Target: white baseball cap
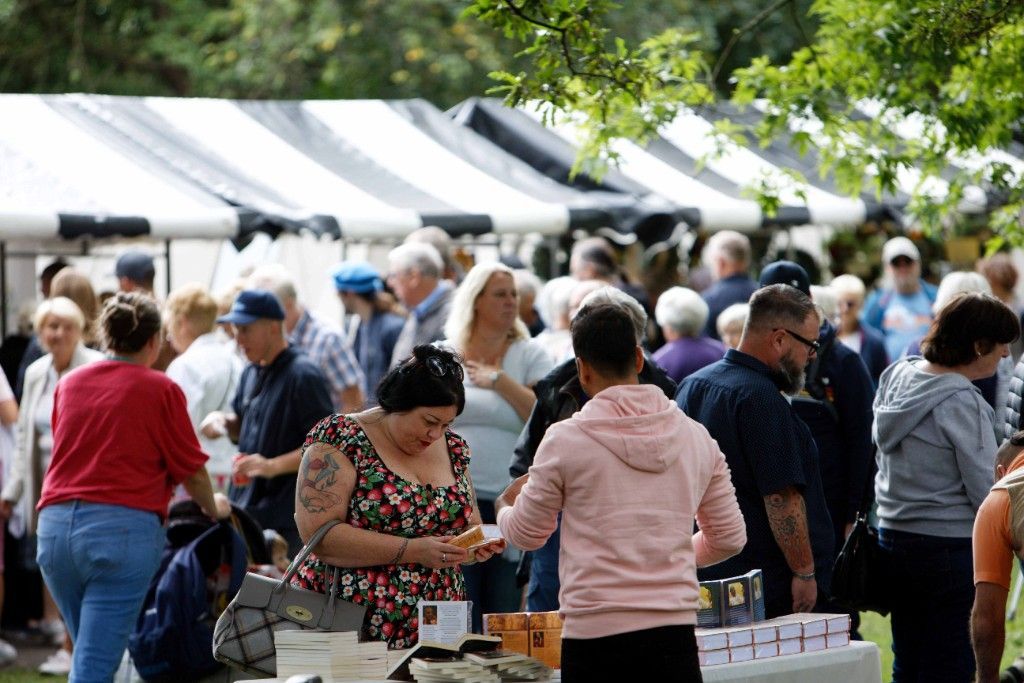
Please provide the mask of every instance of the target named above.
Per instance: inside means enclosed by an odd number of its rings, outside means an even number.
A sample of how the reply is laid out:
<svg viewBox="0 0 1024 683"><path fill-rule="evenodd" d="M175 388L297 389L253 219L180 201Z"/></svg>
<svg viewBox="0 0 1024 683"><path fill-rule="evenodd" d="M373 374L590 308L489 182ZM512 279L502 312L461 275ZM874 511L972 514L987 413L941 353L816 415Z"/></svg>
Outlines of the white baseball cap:
<svg viewBox="0 0 1024 683"><path fill-rule="evenodd" d="M920 253L917 247L909 238L902 236L898 236L892 238L885 243L882 253L882 259L884 264L890 264L896 258L901 256L906 257L914 261L920 261Z"/></svg>

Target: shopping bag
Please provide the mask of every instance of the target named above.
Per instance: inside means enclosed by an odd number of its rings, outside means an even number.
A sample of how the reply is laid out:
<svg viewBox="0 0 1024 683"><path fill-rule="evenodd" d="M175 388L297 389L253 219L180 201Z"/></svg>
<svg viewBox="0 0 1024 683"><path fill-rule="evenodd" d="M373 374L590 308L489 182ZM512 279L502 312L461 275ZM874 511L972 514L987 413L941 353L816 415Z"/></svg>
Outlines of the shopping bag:
<svg viewBox="0 0 1024 683"><path fill-rule="evenodd" d="M835 561L830 591L832 600L838 605L852 611L874 611L884 616L890 612L887 577L889 573L886 569L887 555L879 546L877 531L867 525L866 513L860 512L857 516L852 529Z"/></svg>

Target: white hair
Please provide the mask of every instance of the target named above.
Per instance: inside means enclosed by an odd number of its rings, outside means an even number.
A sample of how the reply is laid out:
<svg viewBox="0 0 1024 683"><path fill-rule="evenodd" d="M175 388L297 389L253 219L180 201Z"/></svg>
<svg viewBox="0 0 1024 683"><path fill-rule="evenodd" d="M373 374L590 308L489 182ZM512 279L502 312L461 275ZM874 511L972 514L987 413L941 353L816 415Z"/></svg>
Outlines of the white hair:
<svg viewBox="0 0 1024 683"><path fill-rule="evenodd" d="M688 288L676 286L669 289L660 295L655 310L655 318L659 326L670 328L679 334L686 337L699 337L709 317L709 308L707 304L698 293Z"/></svg>
<svg viewBox="0 0 1024 683"><path fill-rule="evenodd" d="M716 328L720 337L724 336L729 327L737 325L742 329L745 323L749 313L749 303L737 303L729 306L722 311L716 320Z"/></svg>
<svg viewBox="0 0 1024 683"><path fill-rule="evenodd" d="M388 257L389 264L393 269L404 270L415 270L424 276L437 279L441 277L444 267L444 262L437 248L426 242L407 242L396 247L389 252Z"/></svg>
<svg viewBox="0 0 1024 683"><path fill-rule="evenodd" d="M631 318L636 336L637 345L642 344L646 336L647 315L641 305L631 296L615 287L606 285L595 290L586 295L580 303L580 310L589 305L606 304L614 305L623 309Z"/></svg>
<svg viewBox="0 0 1024 683"><path fill-rule="evenodd" d="M254 289L260 289L272 292L283 304L297 301L298 297L295 279L283 264L275 263L258 266L248 277L248 287Z"/></svg>
<svg viewBox="0 0 1024 683"><path fill-rule="evenodd" d="M78 305L73 302L70 298L60 296L41 301L35 312L33 319L33 327L38 335L49 315L71 321L79 332L83 331L85 323L84 315Z"/></svg>
<svg viewBox="0 0 1024 683"><path fill-rule="evenodd" d="M954 271L944 276L938 288L935 301L932 308L934 313L938 313L955 295L967 292L976 292L992 295L991 286L985 277L979 273L968 271Z"/></svg>
<svg viewBox="0 0 1024 683"><path fill-rule="evenodd" d="M553 329L558 321L568 317L571 300L571 294L577 283L575 279L570 276L560 276L550 280L543 285L535 302L538 311L547 328Z"/></svg>
<svg viewBox="0 0 1024 683"><path fill-rule="evenodd" d="M528 269L515 269L513 272L514 281L520 298L526 294L531 295L535 300L542 287L541 279Z"/></svg>
<svg viewBox="0 0 1024 683"><path fill-rule="evenodd" d="M472 333L475 322L474 308L476 301L485 289L492 275L502 272L514 278L513 271L502 263L495 261L475 265L466 275L455 291L452 301L449 315L444 327L445 337L455 344L458 349L465 349ZM525 324L517 317L509 333L509 339L516 340L529 338L529 332Z"/></svg>
<svg viewBox="0 0 1024 683"><path fill-rule="evenodd" d="M830 282L829 286L837 295L841 296L844 294L852 294L863 300L866 294L866 288L863 282L859 277L849 274L844 274L836 277Z"/></svg>
<svg viewBox="0 0 1024 683"><path fill-rule="evenodd" d="M818 308L821 316L830 321L835 321L838 315L838 297L834 290L827 286L815 285L810 285L810 292L812 300Z"/></svg>

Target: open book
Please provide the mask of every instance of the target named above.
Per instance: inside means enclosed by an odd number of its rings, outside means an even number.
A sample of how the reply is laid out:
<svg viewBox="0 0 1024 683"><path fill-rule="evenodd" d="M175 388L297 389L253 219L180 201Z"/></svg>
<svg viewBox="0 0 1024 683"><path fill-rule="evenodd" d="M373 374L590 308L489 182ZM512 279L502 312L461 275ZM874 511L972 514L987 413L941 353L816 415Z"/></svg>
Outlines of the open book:
<svg viewBox="0 0 1024 683"><path fill-rule="evenodd" d="M412 658L436 660L450 659L454 661L461 660L463 655L467 653L481 653L500 650L502 642L502 637L467 633L452 644L426 641L422 641L415 646L405 651L402 656L388 671L388 680L397 680L410 681L415 679L409 669Z"/></svg>

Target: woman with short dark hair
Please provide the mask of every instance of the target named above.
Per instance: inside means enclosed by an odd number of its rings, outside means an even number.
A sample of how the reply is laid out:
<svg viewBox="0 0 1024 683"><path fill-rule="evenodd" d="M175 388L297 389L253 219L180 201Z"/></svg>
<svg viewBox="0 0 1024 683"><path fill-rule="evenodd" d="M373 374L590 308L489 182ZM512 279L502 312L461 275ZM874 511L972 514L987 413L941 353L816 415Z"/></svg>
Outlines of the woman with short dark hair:
<svg viewBox="0 0 1024 683"><path fill-rule="evenodd" d="M893 681L941 680L953 682L973 680L975 663L967 627L974 596L971 537L976 513L992 485L996 446L992 425L993 411L972 381L991 376L1021 332L1015 313L992 295L971 292L957 295L941 309L921 345L923 356L912 356L894 363L882 374L874 405L878 471L875 482L881 546L892 564L886 582L892 586Z"/></svg>
<svg viewBox="0 0 1024 683"><path fill-rule="evenodd" d="M52 416L53 447L38 506L38 563L74 641L70 681L111 681L167 542L163 524L173 487L179 482L209 516L224 519L230 514L230 505L224 496L215 497L204 464L207 458L199 446L189 421L184 394L168 377L150 368L161 350L161 317L154 300L147 295L119 293L107 301L99 321L109 357L70 371L55 387Z"/></svg>
<svg viewBox="0 0 1024 683"><path fill-rule="evenodd" d="M414 355L386 373L378 388L379 406L356 414L328 416L313 428L304 445L296 496L296 522L302 539L308 539L324 522L339 518L346 522L331 529L316 550L299 569L293 583L323 593L329 568L340 568L337 597L369 608L364 626L370 638L387 641L395 649L411 647L418 640L417 610L418 600L465 600L462 563L486 560L504 547L499 543L470 552L448 542L470 526L481 522L469 470L469 450L464 440L448 428L465 406L462 368L456 355L429 344L414 348Z"/></svg>

